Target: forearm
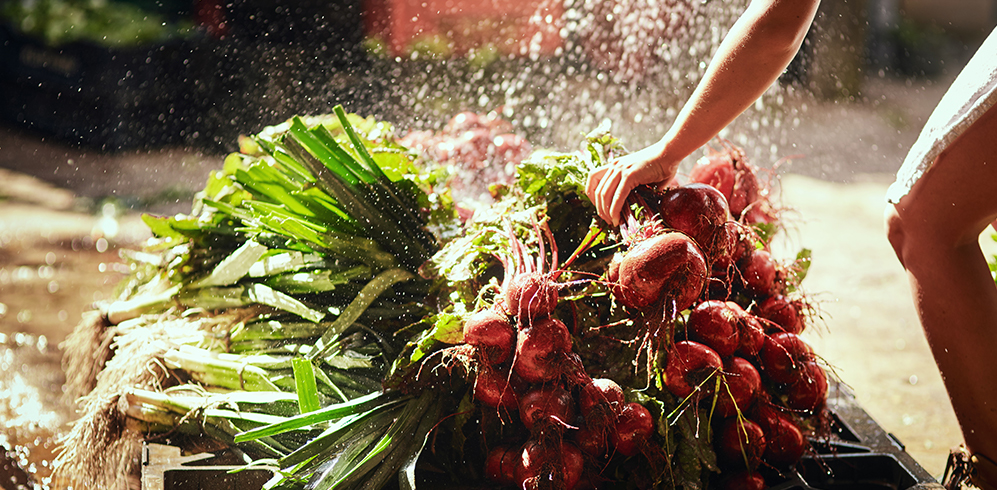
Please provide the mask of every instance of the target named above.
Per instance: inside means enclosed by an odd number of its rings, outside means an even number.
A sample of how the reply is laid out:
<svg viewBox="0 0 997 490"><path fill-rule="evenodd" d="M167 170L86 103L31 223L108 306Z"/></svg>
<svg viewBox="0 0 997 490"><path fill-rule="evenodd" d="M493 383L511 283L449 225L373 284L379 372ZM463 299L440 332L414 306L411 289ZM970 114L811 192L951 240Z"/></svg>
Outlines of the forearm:
<svg viewBox="0 0 997 490"><path fill-rule="evenodd" d="M795 56L813 20L820 0L754 0L734 25L719 47L702 79L667 134L656 145L661 151L662 164L676 165L687 156L708 142L756 101L778 78Z"/></svg>

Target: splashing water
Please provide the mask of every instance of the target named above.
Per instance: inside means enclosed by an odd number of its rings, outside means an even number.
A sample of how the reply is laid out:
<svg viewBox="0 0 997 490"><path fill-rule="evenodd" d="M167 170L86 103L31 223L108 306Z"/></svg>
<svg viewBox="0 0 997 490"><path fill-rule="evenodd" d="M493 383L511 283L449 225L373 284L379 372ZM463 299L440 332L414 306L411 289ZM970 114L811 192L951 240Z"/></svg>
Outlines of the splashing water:
<svg viewBox="0 0 997 490"><path fill-rule="evenodd" d="M609 119L613 130L632 151L648 145L663 135L698 82L727 31L746 6L747 1L653 0L568 0L562 7L543 0L528 19L536 34L519 45L519 51L481 61L490 46L473 46L462 56L451 56L453 49L444 55L415 49L377 60L363 76L361 86L372 87L368 108L358 109L394 122L402 129L437 129L456 113L467 110L483 113L495 110L538 147L572 148L582 135ZM788 123L799 118L798 107L783 107L785 101L794 95L793 87L776 84L752 107L721 134L756 156L761 163L778 160ZM549 35L555 28L559 44L550 50ZM450 40L460 37L461 32L446 32Z"/></svg>

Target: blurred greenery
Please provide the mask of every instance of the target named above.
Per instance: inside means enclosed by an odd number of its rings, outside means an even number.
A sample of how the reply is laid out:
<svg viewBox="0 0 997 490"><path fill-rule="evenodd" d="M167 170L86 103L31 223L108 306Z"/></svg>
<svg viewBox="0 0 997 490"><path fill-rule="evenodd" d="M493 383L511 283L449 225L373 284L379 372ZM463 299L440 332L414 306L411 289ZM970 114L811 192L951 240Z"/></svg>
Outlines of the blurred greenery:
<svg viewBox="0 0 997 490"><path fill-rule="evenodd" d="M189 20L173 20L162 14L143 9L136 4L103 0L10 0L0 4L0 18L22 33L36 37L52 47L58 47L76 41L88 41L107 47L124 48L142 46L190 35L195 24Z"/></svg>

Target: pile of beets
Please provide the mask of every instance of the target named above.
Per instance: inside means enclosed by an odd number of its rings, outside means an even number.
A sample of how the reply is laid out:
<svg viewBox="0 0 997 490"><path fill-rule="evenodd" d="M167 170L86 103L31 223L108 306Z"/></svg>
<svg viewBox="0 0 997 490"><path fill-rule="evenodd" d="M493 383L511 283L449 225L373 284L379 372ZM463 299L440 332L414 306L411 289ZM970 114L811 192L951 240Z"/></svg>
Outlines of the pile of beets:
<svg viewBox="0 0 997 490"><path fill-rule="evenodd" d="M513 131L513 126L496 112L482 114L466 111L453 116L439 131L419 130L409 132L399 141L403 146L416 150L430 161L440 163L450 168L451 178L448 186L457 201L472 200L485 203L490 202L489 186L493 184L511 184L515 177L515 167L531 153L532 147L527 140Z"/></svg>
<svg viewBox="0 0 997 490"><path fill-rule="evenodd" d="M777 262L755 230L778 220L754 169L736 147L710 154L694 166L688 183L659 190L644 187L634 191L619 232L621 246L594 284L611 294L613 306L641 331L636 340L648 379L655 377L677 405L710 414L698 437L709 438L720 471L719 488L763 489L766 475L794 466L809 448L807 433L824 414L829 379L811 348L798 335L805 329L811 309L802 297L792 295L793 269ZM499 258L504 267L503 282L493 304L466 317L461 354L472 360L473 399L483 408L518 426L515 436L490 445L483 472L496 485L523 488L577 489L609 487L615 476L602 474L613 462L641 456L651 461L661 454L659 420L613 379L589 377L582 358L573 348L572 331L555 314L566 284L560 282L556 246L551 232L543 222L535 224L530 248L509 231L510 254ZM552 255L550 269L544 262Z"/></svg>

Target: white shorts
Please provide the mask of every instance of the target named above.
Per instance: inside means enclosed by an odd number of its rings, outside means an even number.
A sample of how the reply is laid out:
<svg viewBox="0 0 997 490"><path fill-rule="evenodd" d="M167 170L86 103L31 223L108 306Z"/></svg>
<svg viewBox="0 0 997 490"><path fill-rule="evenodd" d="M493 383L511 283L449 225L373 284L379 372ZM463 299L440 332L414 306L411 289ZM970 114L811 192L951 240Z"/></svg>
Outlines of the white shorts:
<svg viewBox="0 0 997 490"><path fill-rule="evenodd" d="M932 113L904 161L897 175L896 181L887 190L886 198L888 202L895 203L908 194L912 187L931 166L940 153L997 102L997 29L994 29L947 91Z"/></svg>

